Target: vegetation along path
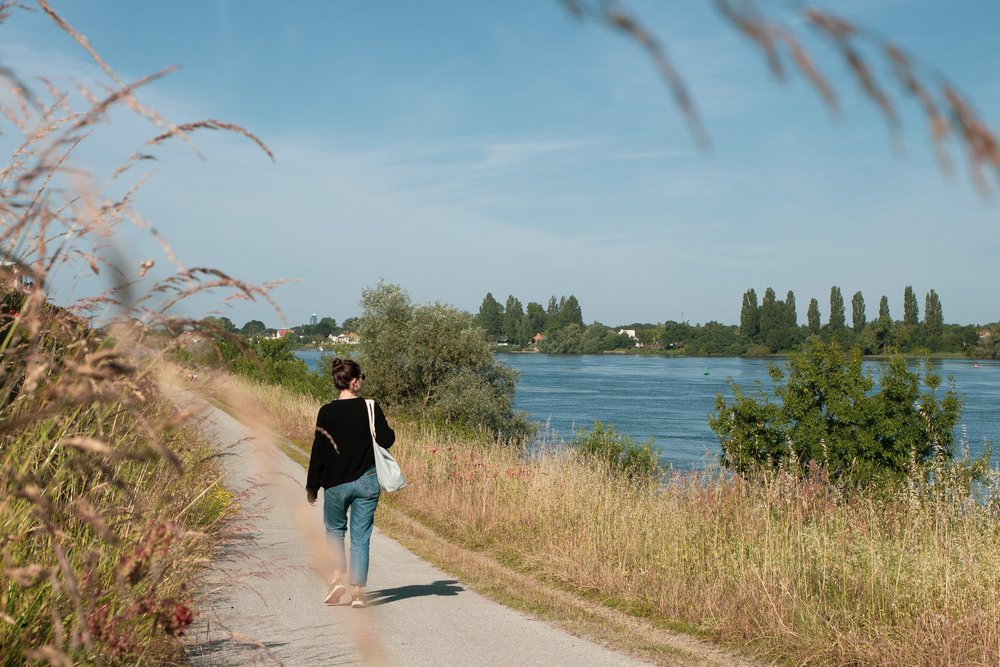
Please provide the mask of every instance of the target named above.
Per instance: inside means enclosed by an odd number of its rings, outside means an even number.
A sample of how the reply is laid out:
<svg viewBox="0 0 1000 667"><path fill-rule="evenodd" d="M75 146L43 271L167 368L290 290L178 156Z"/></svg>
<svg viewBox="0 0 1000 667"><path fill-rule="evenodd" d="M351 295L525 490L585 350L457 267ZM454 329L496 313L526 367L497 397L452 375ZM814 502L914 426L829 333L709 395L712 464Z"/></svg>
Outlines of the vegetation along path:
<svg viewBox="0 0 1000 667"><path fill-rule="evenodd" d="M368 609L358 611L346 604L324 606L325 582L314 566L311 554L322 548L321 509L308 507L301 484L303 469L247 425L207 403L202 413L206 433L225 454L226 484L239 498L240 510L226 543L208 574L198 618L188 636L188 654L195 664L399 664L403 665L518 664L625 665L644 664L484 598L376 530L373 537ZM666 664L731 664L737 660L692 641L680 644L659 662ZM181 401L199 400L185 395Z"/></svg>

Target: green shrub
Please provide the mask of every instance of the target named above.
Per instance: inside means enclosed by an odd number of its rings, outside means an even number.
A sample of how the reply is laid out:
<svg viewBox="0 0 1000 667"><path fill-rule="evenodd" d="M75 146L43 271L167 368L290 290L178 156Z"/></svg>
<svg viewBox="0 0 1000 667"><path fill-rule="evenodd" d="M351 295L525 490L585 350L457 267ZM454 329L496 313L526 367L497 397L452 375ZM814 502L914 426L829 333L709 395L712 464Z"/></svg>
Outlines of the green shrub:
<svg viewBox="0 0 1000 667"><path fill-rule="evenodd" d="M513 409L513 399L518 373L496 360L493 344L471 314L443 304L414 305L405 291L397 285L380 283L374 288L365 290L362 295L363 313L359 330L362 341L359 360L367 376L366 392L395 407L473 429L490 430L496 438L520 442L533 430L525 417Z"/></svg>
<svg viewBox="0 0 1000 667"><path fill-rule="evenodd" d="M605 425L600 421L595 421L591 429L579 429L569 444L582 459L604 465L614 472L630 478L655 479L662 477L664 471L653 447L652 436L644 444L639 444L631 437L618 431L612 424Z"/></svg>
<svg viewBox="0 0 1000 667"><path fill-rule="evenodd" d="M903 479L933 461L952 461L954 444L953 430L961 414L961 401L951 385L939 396L940 378L927 363L923 376L909 370L901 357L892 358L883 370L877 393L871 374L862 371L862 351L857 347L845 353L836 342L826 343L814 338L799 352L788 356L785 372L772 364L769 371L776 384L773 400L758 382L750 395L731 382L732 404L719 394L708 422L722 445L722 464L742 473L762 466L803 468L810 460L824 466L834 479L855 483L882 482Z"/></svg>

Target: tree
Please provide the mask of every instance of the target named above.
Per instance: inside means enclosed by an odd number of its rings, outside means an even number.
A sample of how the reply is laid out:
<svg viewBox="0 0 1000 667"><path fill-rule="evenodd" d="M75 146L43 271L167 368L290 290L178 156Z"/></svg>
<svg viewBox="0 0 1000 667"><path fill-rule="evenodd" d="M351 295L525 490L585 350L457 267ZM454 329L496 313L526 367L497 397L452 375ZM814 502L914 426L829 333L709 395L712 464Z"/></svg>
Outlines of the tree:
<svg viewBox="0 0 1000 667"><path fill-rule="evenodd" d="M227 317L222 317L210 316L202 319L201 324L211 329L215 329L227 333L235 333L237 330L234 323Z"/></svg>
<svg viewBox="0 0 1000 667"><path fill-rule="evenodd" d="M879 315L877 320L874 325L874 331L877 347L879 352L883 352L888 346L892 337L893 321L890 312L887 296L883 295L880 300L879 311Z"/></svg>
<svg viewBox="0 0 1000 667"><path fill-rule="evenodd" d="M559 317L562 325L575 324L582 327L583 323L582 310L578 301L574 295L570 295L560 304Z"/></svg>
<svg viewBox="0 0 1000 667"><path fill-rule="evenodd" d="M559 303L554 295L552 295L549 300L547 305L546 312L550 322L558 322L559 308Z"/></svg>
<svg viewBox="0 0 1000 667"><path fill-rule="evenodd" d="M516 439L524 438L531 430L524 416L514 411L512 403L518 373L498 361L493 353L494 347L472 315L443 304L413 305L407 293L398 286L380 282L375 288L367 289L362 294L361 338L360 361L368 379L367 390L389 404L423 412L433 417L473 427L487 429L497 436Z"/></svg>
<svg viewBox="0 0 1000 667"><path fill-rule="evenodd" d="M323 317L316 325L314 331L315 334L325 338L336 332L338 328L335 319L330 317Z"/></svg>
<svg viewBox="0 0 1000 667"><path fill-rule="evenodd" d="M528 341L537 334L544 331L547 323L548 315L545 309L541 304L534 302L528 302L526 309L526 328L525 332Z"/></svg>
<svg viewBox="0 0 1000 667"><path fill-rule="evenodd" d="M836 334L843 330L845 325L845 307L843 297L839 286L832 286L830 294L830 303L829 326L831 333Z"/></svg>
<svg viewBox="0 0 1000 667"><path fill-rule="evenodd" d="M943 327L943 315L940 300L936 292L932 288L926 295L925 299L924 320L924 327L927 338L930 345L935 346L939 345Z"/></svg>
<svg viewBox="0 0 1000 667"><path fill-rule="evenodd" d="M917 327L919 319L918 307L918 303L912 287L907 285L904 291L904 309L903 324Z"/></svg>
<svg viewBox="0 0 1000 667"><path fill-rule="evenodd" d="M861 291L857 291L852 298L852 321L854 332L859 335L864 328L866 323L865 303Z"/></svg>
<svg viewBox="0 0 1000 667"><path fill-rule="evenodd" d="M503 308L495 299L492 294L488 292L485 297L481 305L477 318L477 322L487 334L491 340L496 341L500 339L503 335L503 320L504 312Z"/></svg>
<svg viewBox="0 0 1000 667"><path fill-rule="evenodd" d="M821 330L821 318L817 299L813 298L810 301L807 312L807 319L809 332L815 335L819 334Z"/></svg>
<svg viewBox="0 0 1000 667"><path fill-rule="evenodd" d="M740 333L752 341L758 340L760 329L760 315L757 296L755 291L752 287L744 293L742 303L740 321Z"/></svg>
<svg viewBox="0 0 1000 667"><path fill-rule="evenodd" d="M791 347L795 343L796 333L794 324L791 324L786 302L776 300L775 291L769 286L765 291L764 297L759 309L759 341L766 345L771 352L777 352Z"/></svg>
<svg viewBox="0 0 1000 667"><path fill-rule="evenodd" d="M550 331L540 345L540 351L551 354L578 354L582 352L584 330L580 325L574 324L570 324Z"/></svg>
<svg viewBox="0 0 1000 667"><path fill-rule="evenodd" d="M267 330L266 324L259 320L251 320L246 322L240 330L240 333L250 336L258 335Z"/></svg>
<svg viewBox="0 0 1000 667"><path fill-rule="evenodd" d="M795 296L792 290L789 290L786 295L785 304L785 327L792 329L797 329L798 325L796 305Z"/></svg>
<svg viewBox="0 0 1000 667"><path fill-rule="evenodd" d="M418 382L409 371L409 324L413 316L413 307L408 293L399 286L379 281L376 287L363 290L361 300L362 312L357 330L361 340L361 360L367 372L367 390L389 403L405 404L412 401L420 394Z"/></svg>
<svg viewBox="0 0 1000 667"><path fill-rule="evenodd" d="M732 404L719 393L709 423L723 447L722 464L742 473L761 467L783 466L801 470L811 460L824 465L835 480L860 483L902 477L910 473L912 463L922 464L936 458L950 460L954 443L953 429L961 413L962 402L951 386L939 397L940 380L928 362L922 379L918 372L910 372L902 358L894 357L882 370L879 392L872 393L874 382L870 373L863 373L861 349L844 352L836 342L826 343L814 338L802 351L789 356L784 372L772 364L770 374L776 385L773 402L759 383L752 395L731 382ZM921 393L921 382L928 388Z"/></svg>
<svg viewBox="0 0 1000 667"><path fill-rule="evenodd" d="M883 295L880 300L878 321L881 323L892 324L892 320L889 308L888 300L886 295Z"/></svg>
<svg viewBox="0 0 1000 667"><path fill-rule="evenodd" d="M525 313L521 302L512 295L509 295L503 310L502 327L502 335L508 342L523 345L522 337L521 323Z"/></svg>

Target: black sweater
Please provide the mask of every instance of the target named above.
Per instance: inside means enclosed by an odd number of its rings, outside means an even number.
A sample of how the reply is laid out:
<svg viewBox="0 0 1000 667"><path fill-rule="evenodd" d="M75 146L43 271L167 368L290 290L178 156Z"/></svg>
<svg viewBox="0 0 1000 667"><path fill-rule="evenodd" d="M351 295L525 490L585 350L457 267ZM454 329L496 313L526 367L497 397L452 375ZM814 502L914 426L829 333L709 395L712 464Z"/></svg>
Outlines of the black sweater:
<svg viewBox="0 0 1000 667"><path fill-rule="evenodd" d="M319 487L328 488L356 480L375 465L365 400L359 397L351 399L338 399L322 406L319 411L307 476L306 488L311 498L317 496ZM376 439L380 446L388 448L395 442L395 435L377 401L374 406ZM330 442L331 437L337 448Z"/></svg>

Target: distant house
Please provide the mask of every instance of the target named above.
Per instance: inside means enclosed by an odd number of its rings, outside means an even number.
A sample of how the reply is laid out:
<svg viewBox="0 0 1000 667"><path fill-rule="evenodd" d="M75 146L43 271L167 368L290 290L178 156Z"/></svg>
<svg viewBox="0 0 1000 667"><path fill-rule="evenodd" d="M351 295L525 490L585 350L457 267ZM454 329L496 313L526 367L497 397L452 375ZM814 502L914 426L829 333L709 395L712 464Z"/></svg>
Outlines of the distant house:
<svg viewBox="0 0 1000 667"><path fill-rule="evenodd" d="M287 335L293 331L290 329L278 329L265 336L270 339L275 339L275 340L284 338Z"/></svg>
<svg viewBox="0 0 1000 667"><path fill-rule="evenodd" d="M360 343L360 336L354 332L350 332L348 333L335 335L331 334L326 338L335 344L341 344L356 345Z"/></svg>
<svg viewBox="0 0 1000 667"><path fill-rule="evenodd" d="M532 338L532 342L536 344L540 343L541 341L545 339L545 336L539 332Z"/></svg>
<svg viewBox="0 0 1000 667"><path fill-rule="evenodd" d="M623 335L627 336L632 339L635 343L636 348L642 347L642 344L638 341L635 329L625 329L623 328L618 330L618 335Z"/></svg>

